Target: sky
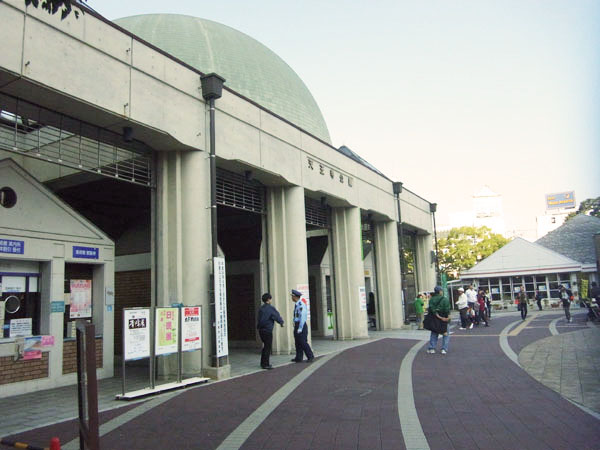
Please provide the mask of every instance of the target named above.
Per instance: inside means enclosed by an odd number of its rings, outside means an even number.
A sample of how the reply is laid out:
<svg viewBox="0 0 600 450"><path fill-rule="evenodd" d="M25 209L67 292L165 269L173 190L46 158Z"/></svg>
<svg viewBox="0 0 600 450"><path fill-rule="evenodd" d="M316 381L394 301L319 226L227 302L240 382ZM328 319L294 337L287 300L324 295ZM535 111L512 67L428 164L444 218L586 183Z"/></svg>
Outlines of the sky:
<svg viewBox="0 0 600 450"><path fill-rule="evenodd" d="M278 54L302 78L320 107L335 147L346 145L391 178L438 206L437 226L449 225L451 215L474 208L472 196L485 185L501 195L507 230L535 240L536 216L545 213L545 194L574 190L577 201L600 196L600 2L596 0L469 0L393 1L317 0L227 0L207 2L203 0L183 0L168 2L161 0L87 0L88 5L109 19L152 13L186 14L222 23L251 36Z"/></svg>

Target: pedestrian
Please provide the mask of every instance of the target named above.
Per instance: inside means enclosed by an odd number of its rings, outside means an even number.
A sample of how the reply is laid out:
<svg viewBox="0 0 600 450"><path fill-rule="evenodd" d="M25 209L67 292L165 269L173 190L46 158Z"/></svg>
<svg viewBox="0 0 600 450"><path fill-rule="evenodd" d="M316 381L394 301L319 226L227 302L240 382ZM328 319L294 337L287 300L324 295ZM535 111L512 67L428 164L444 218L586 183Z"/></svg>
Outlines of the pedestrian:
<svg viewBox="0 0 600 450"><path fill-rule="evenodd" d="M567 321L567 322L571 323L570 304L571 302L573 297L572 296L572 292L569 290L563 285L561 285L560 290L560 297Z"/></svg>
<svg viewBox="0 0 600 450"><path fill-rule="evenodd" d="M527 295L525 291L525 287L521 285L520 290L520 291L518 295L519 305L519 309L521 313L522 320L525 320L528 310L527 308L528 304L528 300Z"/></svg>
<svg viewBox="0 0 600 450"><path fill-rule="evenodd" d="M489 292L489 290L485 290L485 298L487 313L488 320L491 319L492 308L491 301L491 296Z"/></svg>
<svg viewBox="0 0 600 450"><path fill-rule="evenodd" d="M478 327L480 323L480 304L477 300L476 296L476 300L473 304L472 309L472 319L476 327L477 326Z"/></svg>
<svg viewBox="0 0 600 450"><path fill-rule="evenodd" d="M459 294L456 304L458 309L459 309L461 325L460 328L461 330L465 330L469 325L467 317L468 307L468 303L466 295L464 292L464 288L460 287L457 290Z"/></svg>
<svg viewBox="0 0 600 450"><path fill-rule="evenodd" d="M308 343L308 327L306 322L308 314L308 307L301 297L302 297L302 293L292 288L291 293L291 300L295 303L294 312L294 337L296 352L296 357L291 361L296 362L303 362L303 354L305 354L307 358L307 362L312 362L314 359L314 355L310 346Z"/></svg>
<svg viewBox="0 0 600 450"><path fill-rule="evenodd" d="M477 299L479 306L479 322L484 322L486 327L490 326L489 325L486 312L485 294L482 288L481 290L480 288Z"/></svg>
<svg viewBox="0 0 600 450"><path fill-rule="evenodd" d="M439 334L443 334L441 354L447 354L449 342L449 334L447 328L450 317L450 304L448 299L443 294L443 289L439 286L435 286L434 293L429 302L429 313L435 317L439 323L439 332L431 331L427 353L434 354L436 350Z"/></svg>
<svg viewBox="0 0 600 450"><path fill-rule="evenodd" d="M474 305L476 301L477 294L472 285L469 285L465 293L467 297L468 306L471 310L472 312L474 309Z"/></svg>
<svg viewBox="0 0 600 450"><path fill-rule="evenodd" d="M541 301L542 303L543 296L539 290L536 290L535 293L535 299L539 309L539 311L542 311L542 306Z"/></svg>
<svg viewBox="0 0 600 450"><path fill-rule="evenodd" d="M418 327L419 331L423 329L423 307L424 303L423 298L423 294L421 293L420 292L414 302L415 312L416 316L416 320Z"/></svg>
<svg viewBox="0 0 600 450"><path fill-rule="evenodd" d="M259 335L263 343L263 348L261 354L261 368L269 370L273 368L270 364L270 357L272 349L273 332L274 322L278 322L283 328L284 322L280 314L275 307L271 306L272 297L270 293L265 293L262 297L263 304L260 308L258 314L257 328L259 332Z"/></svg>

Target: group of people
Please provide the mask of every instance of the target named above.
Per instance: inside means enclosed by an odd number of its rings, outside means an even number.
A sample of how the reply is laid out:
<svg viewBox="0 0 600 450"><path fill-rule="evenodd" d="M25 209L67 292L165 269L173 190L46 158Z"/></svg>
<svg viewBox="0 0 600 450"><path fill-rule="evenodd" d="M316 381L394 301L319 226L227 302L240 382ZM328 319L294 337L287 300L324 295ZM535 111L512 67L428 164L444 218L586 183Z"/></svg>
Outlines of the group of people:
<svg viewBox="0 0 600 450"><path fill-rule="evenodd" d="M480 289L476 292L470 284L467 290L461 287L458 288L459 297L456 304L460 314L460 330L470 329L483 323L488 327L491 316L491 300L489 294L486 294L484 290Z"/></svg>
<svg viewBox="0 0 600 450"><path fill-rule="evenodd" d="M272 351L273 331L275 322L279 323L282 328L285 322L275 307L271 305L272 297L270 293L265 293L262 297L263 304L259 310L258 314L257 327L261 339L263 343L263 348L261 354L261 368L268 370L273 368L270 362L270 356ZM307 324L308 310L308 305L302 298L302 293L292 288L291 293L291 300L295 303L293 316L294 330L294 336L296 355L292 362L302 362L305 354L307 363L314 361L314 355L308 341L308 328Z"/></svg>

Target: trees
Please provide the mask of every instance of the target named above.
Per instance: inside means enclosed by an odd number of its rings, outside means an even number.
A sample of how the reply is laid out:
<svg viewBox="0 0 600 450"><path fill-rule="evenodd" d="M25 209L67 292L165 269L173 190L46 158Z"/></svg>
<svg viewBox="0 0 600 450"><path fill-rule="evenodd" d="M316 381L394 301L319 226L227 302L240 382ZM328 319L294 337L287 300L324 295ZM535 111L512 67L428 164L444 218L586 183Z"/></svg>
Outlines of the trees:
<svg viewBox="0 0 600 450"><path fill-rule="evenodd" d="M566 217L565 221L566 221L580 214L584 214L589 215L600 218L600 197L593 198L587 199L581 202L579 207L577 211L571 213Z"/></svg>
<svg viewBox="0 0 600 450"><path fill-rule="evenodd" d="M472 267L478 262L491 254L509 242L509 239L505 238L501 235L493 232L489 227L477 227L463 226L465 227L454 228L449 231L447 237L443 237L438 241L439 251L438 255L439 259L440 270L447 273L450 279L455 279L459 277L460 272Z"/></svg>
<svg viewBox="0 0 600 450"><path fill-rule="evenodd" d="M65 19L72 11L77 19L81 10L82 14L84 10L73 9L73 7L77 8L78 4L80 4L88 0L42 0L40 4L40 0L24 0L26 6L32 6L36 8L39 6L50 14L56 14L59 10L61 13L61 19Z"/></svg>

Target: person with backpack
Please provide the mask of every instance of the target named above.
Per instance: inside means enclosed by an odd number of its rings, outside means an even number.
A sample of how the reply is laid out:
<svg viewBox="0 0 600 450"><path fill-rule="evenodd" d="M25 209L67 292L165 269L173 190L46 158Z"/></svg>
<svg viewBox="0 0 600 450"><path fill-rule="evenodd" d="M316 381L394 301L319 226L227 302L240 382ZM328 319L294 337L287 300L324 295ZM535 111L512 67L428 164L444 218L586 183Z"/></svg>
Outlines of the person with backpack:
<svg viewBox="0 0 600 450"><path fill-rule="evenodd" d="M571 323L570 304L573 298L573 295L571 291L567 289L564 285L561 285L560 290L560 297L567 321L567 322Z"/></svg>
<svg viewBox="0 0 600 450"><path fill-rule="evenodd" d="M427 354L435 354L439 335L443 335L441 354L445 355L448 351L449 339L449 334L447 329L448 323L450 320L450 304L448 299L443 294L443 289L439 286L434 287L434 293L429 302L429 314L433 316L436 327L435 332L432 327Z"/></svg>

